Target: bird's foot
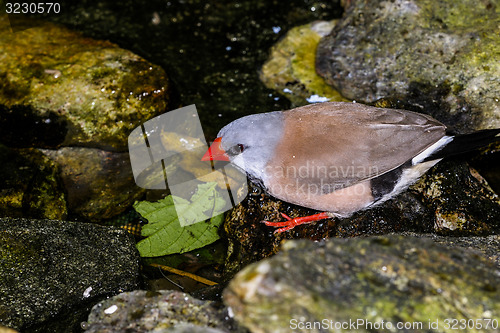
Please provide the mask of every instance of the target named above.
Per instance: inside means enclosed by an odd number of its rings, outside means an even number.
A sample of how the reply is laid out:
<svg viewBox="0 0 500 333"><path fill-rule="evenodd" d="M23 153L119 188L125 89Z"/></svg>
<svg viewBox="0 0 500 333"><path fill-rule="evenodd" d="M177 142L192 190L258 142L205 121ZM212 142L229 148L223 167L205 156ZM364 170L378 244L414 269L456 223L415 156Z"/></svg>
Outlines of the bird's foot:
<svg viewBox="0 0 500 333"><path fill-rule="evenodd" d="M283 213L280 214L287 220L283 222L278 222L262 221L265 225L278 228L273 233L280 233L292 229L296 226L313 222L332 217L329 213L325 212L307 216L303 217L291 218L287 215Z"/></svg>

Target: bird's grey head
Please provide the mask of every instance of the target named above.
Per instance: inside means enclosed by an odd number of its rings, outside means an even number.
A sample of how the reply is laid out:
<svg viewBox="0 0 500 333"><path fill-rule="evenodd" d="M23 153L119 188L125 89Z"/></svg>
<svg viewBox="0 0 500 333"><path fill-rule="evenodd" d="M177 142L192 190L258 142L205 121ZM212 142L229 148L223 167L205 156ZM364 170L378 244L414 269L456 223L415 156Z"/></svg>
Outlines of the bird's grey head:
<svg viewBox="0 0 500 333"><path fill-rule="evenodd" d="M217 137L221 137L221 147L230 158L231 163L255 177L261 179L267 162L273 155L275 147L282 137L283 129L283 113L280 111L265 113L255 114L240 118L230 123L220 130Z"/></svg>

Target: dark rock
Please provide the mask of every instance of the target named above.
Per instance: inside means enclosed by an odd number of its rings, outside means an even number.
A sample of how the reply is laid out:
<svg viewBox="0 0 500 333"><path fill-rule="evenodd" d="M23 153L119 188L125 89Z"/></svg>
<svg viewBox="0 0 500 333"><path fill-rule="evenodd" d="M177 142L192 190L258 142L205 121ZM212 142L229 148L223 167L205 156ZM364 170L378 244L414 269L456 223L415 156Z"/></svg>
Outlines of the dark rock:
<svg viewBox="0 0 500 333"><path fill-rule="evenodd" d="M4 325L18 329L22 329L40 324L59 314L75 312L90 301L96 302L100 298L137 287L139 270L139 258L133 238L125 231L91 224L46 220L37 220L0 218L0 313L0 322Z"/></svg>
<svg viewBox="0 0 500 333"><path fill-rule="evenodd" d="M403 1L381 1L361 0L351 2L342 18L330 35L321 40L317 52L317 71L345 97L366 102L371 102L383 97L395 96L411 103L418 109L433 116L458 131L500 127L500 106L499 101L500 83L497 79L500 74L500 37L498 30L500 7L496 2L477 2L472 0L448 1L419 0Z"/></svg>
<svg viewBox="0 0 500 333"><path fill-rule="evenodd" d="M430 240L411 237L391 236L350 239L332 239L318 243L303 240L286 242L283 251L273 257L247 267L233 279L224 293L225 304L231 308L237 321L254 332L289 332L293 330L312 332L332 332L341 330L336 325L353 322L356 326L346 326L353 331L362 332L385 331L452 331L445 328L446 319L468 320L475 319L499 321L500 305L500 269L491 262L475 252L468 249L439 245ZM413 329L397 329L398 323L410 325ZM369 326L382 325L383 320L383 329L374 329ZM437 327L429 326L438 320Z"/></svg>
<svg viewBox="0 0 500 333"><path fill-rule="evenodd" d="M67 195L68 208L72 215L92 221L97 221L113 217L122 212L133 204L145 192L135 184L128 153L120 153L91 148L71 147L64 147L57 150L40 150L47 156L56 162L59 166Z"/></svg>
<svg viewBox="0 0 500 333"><path fill-rule="evenodd" d="M13 217L42 218L64 220L68 215L68 210L72 218L77 218L89 221L101 221L120 214L143 195L144 191L135 184L128 153L121 153L89 148L77 147L63 147L58 150L36 149L31 148L13 149L0 145L0 172L3 176L0 180L0 216Z"/></svg>
<svg viewBox="0 0 500 333"><path fill-rule="evenodd" d="M227 313L227 309L211 301L201 301L181 292L175 291L164 291L150 292L139 290L120 294L95 305L85 325L86 333L120 333L125 331L130 332L208 332L212 333L229 332L244 332L244 330L237 327Z"/></svg>
<svg viewBox="0 0 500 333"><path fill-rule="evenodd" d="M475 158L471 161L471 165L478 171L481 176L485 178L492 189L495 193L500 194L500 168L497 167L500 165L500 141L499 143L491 145L486 149L484 153Z"/></svg>
<svg viewBox="0 0 500 333"><path fill-rule="evenodd" d="M451 161L438 164L434 171L423 176L421 180L412 187L412 191L422 200L433 213L434 231L440 234L453 235L482 235L500 233L500 198L474 170L475 177L465 163L459 164Z"/></svg>
<svg viewBox="0 0 500 333"><path fill-rule="evenodd" d="M56 164L37 150L35 149L19 149L19 150L8 148L0 144L0 216L58 219L65 219L67 215L66 195L59 174L59 170Z"/></svg>
<svg viewBox="0 0 500 333"><path fill-rule="evenodd" d="M403 233L402 235L414 237L425 238L432 240L437 243L449 246L456 246L480 252L486 258L496 263L497 267L500 267L500 235L480 236L451 237L449 236L441 236L433 234L404 233Z"/></svg>

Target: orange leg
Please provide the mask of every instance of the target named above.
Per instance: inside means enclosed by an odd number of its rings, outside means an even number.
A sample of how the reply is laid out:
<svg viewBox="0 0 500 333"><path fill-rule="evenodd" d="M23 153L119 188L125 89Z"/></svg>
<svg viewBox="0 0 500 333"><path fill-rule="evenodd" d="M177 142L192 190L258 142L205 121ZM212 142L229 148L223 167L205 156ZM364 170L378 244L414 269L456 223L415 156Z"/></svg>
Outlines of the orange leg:
<svg viewBox="0 0 500 333"><path fill-rule="evenodd" d="M281 215L288 221L280 222L261 221L265 224L272 227L276 227L279 228L275 230L274 233L280 233L292 229L296 226L303 224L309 223L332 217L331 215L325 212L303 217L291 218L282 212Z"/></svg>

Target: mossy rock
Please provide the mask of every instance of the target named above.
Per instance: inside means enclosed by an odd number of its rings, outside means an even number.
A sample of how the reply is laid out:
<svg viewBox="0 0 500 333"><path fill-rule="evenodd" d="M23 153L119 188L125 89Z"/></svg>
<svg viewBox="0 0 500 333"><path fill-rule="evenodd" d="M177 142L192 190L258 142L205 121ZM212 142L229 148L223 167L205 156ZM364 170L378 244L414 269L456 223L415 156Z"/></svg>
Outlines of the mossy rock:
<svg viewBox="0 0 500 333"><path fill-rule="evenodd" d="M297 106L319 101L348 101L333 88L326 83L323 78L316 74L315 65L315 51L321 37L329 33L335 25L337 21L318 21L308 24L292 28L281 40L272 47L268 61L262 66L260 74L260 80L269 88L277 91L292 101Z"/></svg>
<svg viewBox="0 0 500 333"><path fill-rule="evenodd" d="M42 147L79 146L96 147L113 150L126 150L128 134L143 122L165 111L168 103L169 83L164 70L129 51L119 48L116 44L84 37L80 34L55 24L43 22L29 29L12 33L6 16L2 16L0 22L0 142L12 147Z"/></svg>
<svg viewBox="0 0 500 333"><path fill-rule="evenodd" d="M371 332L407 331L397 326L407 324L416 331L435 332L455 332L447 319L467 320L485 319L491 322L500 320L500 297L498 291L500 284L499 269L494 263L468 249L438 245L431 240L412 237L392 236L349 239L332 239L318 243L305 240L285 242L284 251L273 257L247 267L236 275L224 292L224 302L233 310L236 320L254 332L289 332L293 330L308 332ZM468 327L468 332L485 332L474 325ZM347 323L346 327L337 328L337 323ZM378 325L378 330L373 330L373 325ZM429 326L437 320L437 326Z"/></svg>

